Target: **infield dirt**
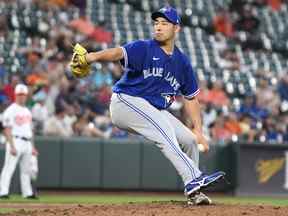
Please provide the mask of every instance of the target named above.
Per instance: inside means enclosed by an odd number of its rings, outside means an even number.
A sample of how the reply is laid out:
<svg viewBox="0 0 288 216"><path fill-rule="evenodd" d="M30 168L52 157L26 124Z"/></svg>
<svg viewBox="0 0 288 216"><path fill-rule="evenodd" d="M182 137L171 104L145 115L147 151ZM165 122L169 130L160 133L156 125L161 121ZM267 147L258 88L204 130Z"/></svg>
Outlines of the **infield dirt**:
<svg viewBox="0 0 288 216"><path fill-rule="evenodd" d="M17 208L17 210L11 213L0 214L0 216L73 216L137 216L193 216L243 216L247 215L252 216L256 215L263 216L288 216L288 207L278 206L256 205L226 205L218 203L208 206L188 206L183 202L177 201L172 201L170 202L135 203L119 204L79 205L66 204L62 205L32 204L9 204L1 205L1 208Z"/></svg>

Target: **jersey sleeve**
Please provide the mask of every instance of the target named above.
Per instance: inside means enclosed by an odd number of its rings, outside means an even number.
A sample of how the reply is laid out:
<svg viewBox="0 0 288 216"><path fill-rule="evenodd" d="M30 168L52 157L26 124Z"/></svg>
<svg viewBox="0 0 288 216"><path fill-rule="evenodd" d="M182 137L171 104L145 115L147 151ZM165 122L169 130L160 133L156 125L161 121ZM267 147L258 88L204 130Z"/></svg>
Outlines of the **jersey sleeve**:
<svg viewBox="0 0 288 216"><path fill-rule="evenodd" d="M184 68L184 80L182 85L180 89L182 94L185 98L190 99L196 96L200 91L199 87L198 86L197 78L195 72L194 72L190 63L187 63Z"/></svg>
<svg viewBox="0 0 288 216"><path fill-rule="evenodd" d="M9 109L5 111L4 110L2 122L3 126L3 127L7 128L5 127L12 127L13 117L13 116Z"/></svg>
<svg viewBox="0 0 288 216"><path fill-rule="evenodd" d="M138 40L136 41L135 41L128 43L121 47L122 49L124 58L122 59L121 63L124 67L125 68L130 68L136 70L142 70L143 62L144 56L145 58L147 47L147 43L144 41Z"/></svg>

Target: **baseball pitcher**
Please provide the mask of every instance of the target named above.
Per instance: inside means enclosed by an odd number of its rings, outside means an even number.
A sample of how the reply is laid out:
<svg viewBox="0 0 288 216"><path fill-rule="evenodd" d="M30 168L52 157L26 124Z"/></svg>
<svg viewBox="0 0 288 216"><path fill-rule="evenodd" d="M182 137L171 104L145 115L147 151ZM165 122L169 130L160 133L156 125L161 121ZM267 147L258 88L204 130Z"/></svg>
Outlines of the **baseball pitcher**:
<svg viewBox="0 0 288 216"><path fill-rule="evenodd" d="M160 150L174 166L181 177L184 183L185 188L184 192L188 200L188 204L210 204L211 200L204 194L199 191L224 177L225 173L220 171L209 175L203 173L198 169L199 151L196 144L202 144L204 151L208 151L209 147L205 137L203 135L200 114L200 107L196 96L199 92L196 76L188 59L175 45L175 38L180 29L180 19L175 9L171 7L167 6L155 12L151 16L154 22L154 38L150 40L139 40L131 42L121 47L113 48L95 52L87 53L86 49L77 43L74 48L74 52L71 63L71 69L74 76L79 78L87 76L90 72L90 64L99 61L120 61L124 68L124 73L121 79L114 85L113 90L110 107L110 112L113 123L120 128L137 133L156 143ZM176 95L181 95L186 98L185 103L185 108L194 125L193 132L166 110L173 102Z"/></svg>

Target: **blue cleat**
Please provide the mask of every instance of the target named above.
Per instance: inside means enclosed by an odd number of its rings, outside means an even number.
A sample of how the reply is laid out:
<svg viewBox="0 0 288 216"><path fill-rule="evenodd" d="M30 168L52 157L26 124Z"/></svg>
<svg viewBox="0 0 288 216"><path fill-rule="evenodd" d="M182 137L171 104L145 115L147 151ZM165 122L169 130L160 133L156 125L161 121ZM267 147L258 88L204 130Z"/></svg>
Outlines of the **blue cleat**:
<svg viewBox="0 0 288 216"><path fill-rule="evenodd" d="M222 178L226 175L225 172L219 171L210 175L204 174L203 174L199 177L193 180L185 186L184 192L186 196L188 196L202 189L207 187L213 183L214 183L218 180Z"/></svg>

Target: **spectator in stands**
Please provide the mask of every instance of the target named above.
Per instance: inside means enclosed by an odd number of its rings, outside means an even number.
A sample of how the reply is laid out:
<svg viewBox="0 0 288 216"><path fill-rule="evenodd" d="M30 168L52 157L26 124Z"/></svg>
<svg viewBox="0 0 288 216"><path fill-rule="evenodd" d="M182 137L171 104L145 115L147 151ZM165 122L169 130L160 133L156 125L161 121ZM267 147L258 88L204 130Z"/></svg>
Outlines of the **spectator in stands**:
<svg viewBox="0 0 288 216"><path fill-rule="evenodd" d="M225 120L223 114L219 114L214 124L211 129L212 140L216 142L221 143L225 142L231 139L232 135L232 133L226 128L225 127Z"/></svg>
<svg viewBox="0 0 288 216"><path fill-rule="evenodd" d="M52 56L49 57L46 66L47 64L47 69L48 81L49 85L53 85L54 84L59 85L59 83L62 79L66 79L65 73L65 69L66 61L63 55L64 54L59 53L55 55L54 56L51 52Z"/></svg>
<svg viewBox="0 0 288 216"><path fill-rule="evenodd" d="M107 28L107 23L103 20L98 23L98 26L95 27L93 33L89 36L94 39L99 43L104 43L109 44L111 43L113 39L113 35L112 32L108 31Z"/></svg>
<svg viewBox="0 0 288 216"><path fill-rule="evenodd" d="M90 93L89 101L87 101L87 103L91 110L98 115L106 115L109 107L111 95L112 93L111 88L112 87L108 85L104 85L99 89L95 89L92 91Z"/></svg>
<svg viewBox="0 0 288 216"><path fill-rule="evenodd" d="M282 0L267 0L268 5L275 11L277 11L281 9L282 4Z"/></svg>
<svg viewBox="0 0 288 216"><path fill-rule="evenodd" d="M260 20L253 14L253 8L249 6L247 6L241 11L243 11L240 15L238 20L236 21L234 25L236 30L241 31L243 31L252 34L256 32L257 31L260 24Z"/></svg>
<svg viewBox="0 0 288 216"><path fill-rule="evenodd" d="M244 0L232 0L230 6L230 10L233 11L237 11L235 12L240 13L242 9L246 3L246 1Z"/></svg>
<svg viewBox="0 0 288 216"><path fill-rule="evenodd" d="M216 33L214 39L212 43L214 47L217 51L222 52L228 49L228 45L224 36L220 33Z"/></svg>
<svg viewBox="0 0 288 216"><path fill-rule="evenodd" d="M279 114L279 110L280 100L277 94L274 89L270 84L269 86L269 82L268 78L263 77L261 78L260 78L258 87L256 91L257 103L258 106L261 107L265 107L269 112L270 113L277 114L275 115Z"/></svg>
<svg viewBox="0 0 288 216"><path fill-rule="evenodd" d="M111 86L107 85L104 86L100 89L98 91L98 98L99 102L108 107L110 103L110 99L112 94Z"/></svg>
<svg viewBox="0 0 288 216"><path fill-rule="evenodd" d="M239 70L240 68L240 61L238 57L234 51L227 49L221 52L220 53L220 57L219 61L217 61L218 66L223 69L235 70Z"/></svg>
<svg viewBox="0 0 288 216"><path fill-rule="evenodd" d="M267 142L276 143L280 141L281 143L283 140L283 135L279 129L279 127L277 127L277 123L274 118L270 117L269 117L265 119L264 124L263 126L265 139Z"/></svg>
<svg viewBox="0 0 288 216"><path fill-rule="evenodd" d="M206 103L208 104L201 104L203 108L202 107L203 112L202 115L203 121L203 125L204 127L209 128L215 121L217 117L217 113L216 109L214 109L211 103Z"/></svg>
<svg viewBox="0 0 288 216"><path fill-rule="evenodd" d="M57 29L55 29L56 35L57 35L55 41L56 39L56 44L59 52L63 53L65 55L63 56L69 57L69 54L71 50L71 41L73 41L73 37L70 32L65 30L64 32Z"/></svg>
<svg viewBox="0 0 288 216"><path fill-rule="evenodd" d="M277 137L277 142L279 143L283 143L285 141L285 137L287 132L287 124L280 124L279 122L283 121L282 120L282 115L279 115L274 117L276 126L276 130L278 134Z"/></svg>
<svg viewBox="0 0 288 216"><path fill-rule="evenodd" d="M287 72L280 80L279 84L278 85L278 92L280 96L281 100L284 100L288 101L288 77Z"/></svg>
<svg viewBox="0 0 288 216"><path fill-rule="evenodd" d="M37 50L34 50L27 53L27 64L23 72L25 76L26 75L27 76L26 81L29 85L40 85L47 84L48 82L48 77L46 65L45 60L42 59L42 54L41 52Z"/></svg>
<svg viewBox="0 0 288 216"><path fill-rule="evenodd" d="M256 97L252 95L248 95L244 100L244 102L241 106L240 105L239 114L243 115L247 115L251 117L254 121L259 120L261 120L267 117L268 117L268 113L267 109L260 107L257 104L257 99Z"/></svg>
<svg viewBox="0 0 288 216"><path fill-rule="evenodd" d="M96 113L92 113L91 117L91 121L95 124L96 127L103 131L108 133L107 131L111 130L112 124L111 119L109 115L108 110L107 113L104 115L97 115Z"/></svg>
<svg viewBox="0 0 288 216"><path fill-rule="evenodd" d="M7 17L4 15L0 15L0 37L6 37L7 34L9 29L8 28L7 21Z"/></svg>
<svg viewBox="0 0 288 216"><path fill-rule="evenodd" d="M227 37L228 37L232 38L234 35L234 31L233 22L231 19L231 17L228 11L224 9L220 9L217 14L213 19L213 24L215 32L217 32L221 33Z"/></svg>
<svg viewBox="0 0 288 216"><path fill-rule="evenodd" d="M28 75L32 73L36 73L44 71L43 65L41 63L42 54L41 53L39 50L27 50L27 54L26 52L27 58L27 63L25 68L24 71L23 71L25 75Z"/></svg>
<svg viewBox="0 0 288 216"><path fill-rule="evenodd" d="M221 108L223 106L229 106L230 102L230 101L226 93L223 89L223 85L222 81L218 80L216 82L212 83L212 87L210 91L209 89L208 95L208 99L207 99L211 104L217 108Z"/></svg>
<svg viewBox="0 0 288 216"><path fill-rule="evenodd" d="M65 108L65 112L66 114L63 120L65 125L67 125L67 127L72 129L73 131L73 127L74 123L78 120L77 119L75 108L74 106L68 106ZM73 133L72 131L71 133Z"/></svg>
<svg viewBox="0 0 288 216"><path fill-rule="evenodd" d="M3 91L4 93L7 97L10 103L14 102L15 98L14 90L16 85L20 83L20 79L21 80L19 76L15 74L11 76L10 81L9 83L3 86Z"/></svg>
<svg viewBox="0 0 288 216"><path fill-rule="evenodd" d="M225 119L224 127L229 131L230 131L231 134L240 135L242 134L242 130L238 119L237 120L237 116L236 113L232 112L230 112L229 112L227 117L226 115L226 121Z"/></svg>
<svg viewBox="0 0 288 216"><path fill-rule="evenodd" d="M264 49L264 45L261 39L257 33L260 25L260 21L255 14L255 9L253 6L254 4L258 5L262 3L258 2L260 3L253 2L249 2L247 1L237 12L237 17L234 23L234 27L237 32L235 38L241 45L243 50L255 50Z"/></svg>
<svg viewBox="0 0 288 216"><path fill-rule="evenodd" d="M34 99L35 103L32 108L31 113L32 111L32 115L35 131L35 133L39 135L39 134L43 134L43 130L44 122L46 122L48 120L49 116L48 109L45 104L46 97L46 93L42 90L38 92L33 96L33 101Z"/></svg>
<svg viewBox="0 0 288 216"><path fill-rule="evenodd" d="M203 129L204 135L209 139L207 140L211 140L210 129L211 125L213 125L217 117L217 112L210 103L201 103L202 116L203 122ZM197 97L199 95L198 93Z"/></svg>
<svg viewBox="0 0 288 216"><path fill-rule="evenodd" d="M248 6L249 7L261 7L266 6L267 2L267 0L232 0L231 4L230 5L230 9L231 11L235 11L238 15L241 15L243 13L243 9Z"/></svg>
<svg viewBox="0 0 288 216"><path fill-rule="evenodd" d="M252 126L253 122L252 118L248 115L244 114L239 117L239 125L241 129L242 135L241 133L241 138L248 141L248 143L251 143L255 141L255 138L256 132Z"/></svg>
<svg viewBox="0 0 288 216"><path fill-rule="evenodd" d="M87 36L91 35L93 33L94 29L94 25L90 19L89 20L86 16L82 16L78 19L75 19L70 22L69 25L70 27Z"/></svg>
<svg viewBox="0 0 288 216"><path fill-rule="evenodd" d="M261 7L266 6L267 2L267 0L253 0L251 1L252 5L253 5L257 7ZM248 0L247 2L249 2Z"/></svg>
<svg viewBox="0 0 288 216"><path fill-rule="evenodd" d="M261 39L258 34L249 34L251 35L246 35L244 38L240 37L237 39L241 45L241 46L244 51L251 50L257 50L261 51L265 50L265 47L262 40Z"/></svg>
<svg viewBox="0 0 288 216"><path fill-rule="evenodd" d="M43 88L41 89L45 92L46 96L45 105L47 107L49 115L52 115L55 111L55 101L59 93L59 89L58 85L54 84L50 84L46 86L41 87Z"/></svg>
<svg viewBox="0 0 288 216"><path fill-rule="evenodd" d="M73 128L74 134L78 135L79 136L98 137L101 138L109 138L110 134L111 133L105 133L103 132L95 126L95 124L89 118L91 111L87 109L84 114L80 115L75 123L74 122Z"/></svg>
<svg viewBox="0 0 288 216"><path fill-rule="evenodd" d="M85 104L86 98L87 98L88 90L87 84L84 82L78 82L77 80L71 81L64 79L60 82L59 90L58 94L55 100L55 107L64 107L65 109L69 106L73 104L80 103L80 102L84 104Z"/></svg>
<svg viewBox="0 0 288 216"><path fill-rule="evenodd" d="M65 109L61 107L57 107L54 115L50 118L44 123L44 127L43 134L46 135L51 136L70 137L72 134L73 136L73 131L70 125L66 125L64 121L65 115L66 115L65 110Z"/></svg>
<svg viewBox="0 0 288 216"><path fill-rule="evenodd" d="M91 76L93 88L94 86L96 89L100 89L104 86L111 86L113 81L113 79L110 71L107 64L96 64L93 71L93 75Z"/></svg>
<svg viewBox="0 0 288 216"><path fill-rule="evenodd" d="M80 9L80 13L82 14L86 12L85 11L87 7L86 8L87 2L88 1L78 0L69 0L69 3L74 5L78 7Z"/></svg>
<svg viewBox="0 0 288 216"><path fill-rule="evenodd" d="M0 88L0 106L4 106L2 105L10 103L8 101L8 100L7 96L3 93L2 88Z"/></svg>
<svg viewBox="0 0 288 216"><path fill-rule="evenodd" d="M49 3L53 5L58 6L63 8L67 6L68 2L68 0L48 0Z"/></svg>

